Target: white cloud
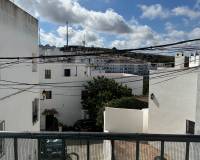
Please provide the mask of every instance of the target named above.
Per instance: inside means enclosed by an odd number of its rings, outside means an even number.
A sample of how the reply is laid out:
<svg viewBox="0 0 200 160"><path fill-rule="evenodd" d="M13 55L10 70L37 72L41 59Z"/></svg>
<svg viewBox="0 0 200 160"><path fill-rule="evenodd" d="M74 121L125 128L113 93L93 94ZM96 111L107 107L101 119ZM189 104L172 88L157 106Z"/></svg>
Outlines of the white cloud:
<svg viewBox="0 0 200 160"><path fill-rule="evenodd" d="M139 7L142 11L143 12L141 16L143 18L148 18L152 20L159 17L160 18L167 18L169 15L169 11L165 9L159 4L156 4L148 6L146 5L139 5Z"/></svg>
<svg viewBox="0 0 200 160"><path fill-rule="evenodd" d="M152 5L148 5L150 6L144 5L139 5L139 7L142 11L142 13L141 17L143 18L147 18L152 20L156 18L168 18L174 16L181 16L186 17L192 20L199 18L200 18L200 11L198 10L192 9L186 6L178 6L172 9L168 9L164 8L161 4L154 4ZM199 7L200 5L200 0L198 0L195 6L196 6L195 8Z"/></svg>
<svg viewBox="0 0 200 160"><path fill-rule="evenodd" d="M174 24L170 23L171 22L166 22L165 25L165 30L167 31L171 31L171 30L175 29L175 28Z"/></svg>
<svg viewBox="0 0 200 160"><path fill-rule="evenodd" d="M197 0L195 6L196 9L200 9L200 0Z"/></svg>
<svg viewBox="0 0 200 160"><path fill-rule="evenodd" d="M61 37L57 36L57 35L50 32L45 32L45 31L41 29L40 32L40 36L42 44L46 45L47 44L51 45L52 46L64 46L65 42L65 40Z"/></svg>
<svg viewBox="0 0 200 160"><path fill-rule="evenodd" d="M181 7L177 7L172 10L173 14L177 16L184 16L189 18L192 19L200 18L200 12L199 11L195 11L185 6L179 6Z"/></svg>
<svg viewBox="0 0 200 160"><path fill-rule="evenodd" d="M194 28L190 33L189 36L191 39L198 38L200 37L200 27L196 27L198 28Z"/></svg>
<svg viewBox="0 0 200 160"><path fill-rule="evenodd" d="M77 0L23 0L18 0L18 4L22 6L34 14L38 14L41 18L43 20L47 20L47 21L63 25L66 21L67 21L72 24L78 24L82 25L83 28L87 27L93 30L96 30L101 32L118 33L123 34L132 32L131 27L124 19L124 18L113 10L109 9L104 12L99 11L89 10L80 5Z"/></svg>
<svg viewBox="0 0 200 160"><path fill-rule="evenodd" d="M18 3L25 8L27 8L32 14L40 16L44 20L55 23L60 24L56 31L52 32L41 31L41 40L43 44L47 44L59 46L64 46L66 39L66 29L64 25L66 21L70 21L69 34L69 44L74 45L82 45L84 40L86 40L86 46L98 46L124 48L134 48L153 45L173 42L186 39L190 39L196 37L200 37L200 28L195 28L189 32L185 32L181 30L177 30L171 23L165 23L165 33L158 33L153 30L147 25L142 25L134 18L128 22L120 15L113 10L109 9L104 12L99 11L89 10L81 6L78 2L78 0L18 0ZM152 6L140 5L140 7L143 12L142 17L147 18L153 19L158 17L161 18L167 18L171 16L182 16L194 19L199 17L199 12L185 7L177 7L171 10L163 8L160 4L150 5ZM104 38L101 36L101 32L112 33L112 35L116 36L116 40L108 44L106 40L106 35ZM169 12L173 10L172 14Z"/></svg>
<svg viewBox="0 0 200 160"><path fill-rule="evenodd" d="M110 47L116 47L120 49L129 48L135 48L154 45L170 43L184 40L189 39L199 38L200 36L200 27L195 28L190 31L186 32L182 30L176 30L175 27L168 28L167 32L165 33L160 34L156 32L153 31L148 27L142 29L139 27L137 32L132 34L129 34L129 36L120 37L120 39L115 40L111 43Z"/></svg>
<svg viewBox="0 0 200 160"><path fill-rule="evenodd" d="M120 37L120 39L115 40L111 43L110 47L115 47L119 49L131 48L135 48L145 46L153 45L158 44L156 43L160 41L159 38L160 38L157 33L153 31L150 27L146 26L135 26L134 29L133 33L126 36Z"/></svg>
<svg viewBox="0 0 200 160"><path fill-rule="evenodd" d="M101 47L104 45L103 42L103 38L100 37L97 33L90 31L86 29L80 30L74 30L74 29L70 27L69 30L69 44L72 45L83 45L83 41L87 42L86 43L86 46L96 46ZM41 30L40 34L41 38L41 41L43 45L48 44L53 46L57 46L60 47L65 45L66 43L66 27L64 26L59 26L56 31L56 33L48 32L43 31L45 30Z"/></svg>

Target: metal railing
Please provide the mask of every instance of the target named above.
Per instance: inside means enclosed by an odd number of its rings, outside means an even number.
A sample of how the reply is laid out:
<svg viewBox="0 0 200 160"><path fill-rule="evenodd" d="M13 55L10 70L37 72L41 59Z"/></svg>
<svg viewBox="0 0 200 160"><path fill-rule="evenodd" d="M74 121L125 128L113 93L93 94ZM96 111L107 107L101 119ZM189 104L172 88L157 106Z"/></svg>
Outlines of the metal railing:
<svg viewBox="0 0 200 160"><path fill-rule="evenodd" d="M180 160L200 160L200 135L171 135L149 134L129 134L107 133L74 133L70 132L64 133L51 132L33 133L22 133L0 132L0 139L3 147L5 147L0 150L4 153L0 160L69 160Z"/></svg>

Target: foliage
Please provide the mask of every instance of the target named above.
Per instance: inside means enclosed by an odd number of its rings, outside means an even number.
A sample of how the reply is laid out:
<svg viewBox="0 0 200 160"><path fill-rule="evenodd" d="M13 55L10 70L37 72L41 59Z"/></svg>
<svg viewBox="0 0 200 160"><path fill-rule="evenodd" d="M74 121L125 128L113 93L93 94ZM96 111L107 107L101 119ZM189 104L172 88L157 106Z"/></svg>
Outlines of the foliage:
<svg viewBox="0 0 200 160"><path fill-rule="evenodd" d="M126 86L122 86L124 85L118 83L114 80L106 78L102 76L103 77L92 78L94 79L86 83L84 92L88 94L82 97L82 101L83 109L88 110L88 115L89 113L90 118L96 120L98 125L102 127L103 122L102 119L103 113L102 115L104 108L104 104L114 99L117 99L123 97L128 97L132 95L132 90Z"/></svg>
<svg viewBox="0 0 200 160"><path fill-rule="evenodd" d="M126 53L125 56L130 57L137 59L143 60L148 62L155 63L162 63L173 62L174 60L174 56L160 55L151 54L137 53Z"/></svg>
<svg viewBox="0 0 200 160"><path fill-rule="evenodd" d="M107 107L119 108L132 109L141 109L146 108L148 107L148 103L146 102L144 102L134 98L135 97L123 97L119 99L115 99L111 101L106 104Z"/></svg>

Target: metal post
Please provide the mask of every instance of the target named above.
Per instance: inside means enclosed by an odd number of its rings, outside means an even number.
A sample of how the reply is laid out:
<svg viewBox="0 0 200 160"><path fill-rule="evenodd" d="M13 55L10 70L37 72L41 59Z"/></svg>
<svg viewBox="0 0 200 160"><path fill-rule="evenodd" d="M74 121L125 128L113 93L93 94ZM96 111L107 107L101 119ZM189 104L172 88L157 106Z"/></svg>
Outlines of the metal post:
<svg viewBox="0 0 200 160"><path fill-rule="evenodd" d="M161 141L161 148L160 159L163 160L164 160L164 141Z"/></svg>
<svg viewBox="0 0 200 160"><path fill-rule="evenodd" d="M41 142L39 138L38 141L38 160L41 160Z"/></svg>
<svg viewBox="0 0 200 160"><path fill-rule="evenodd" d="M139 160L139 156L140 146L139 148L140 142L138 140L136 143L136 160Z"/></svg>
<svg viewBox="0 0 200 160"><path fill-rule="evenodd" d="M66 45L68 50L68 44L69 35L68 31L69 33L68 24L68 20L66 23Z"/></svg>
<svg viewBox="0 0 200 160"><path fill-rule="evenodd" d="M14 160L18 160L18 145L17 138L14 138Z"/></svg>
<svg viewBox="0 0 200 160"><path fill-rule="evenodd" d="M114 140L111 140L111 147L112 155L111 160L115 160L115 149Z"/></svg>
<svg viewBox="0 0 200 160"><path fill-rule="evenodd" d="M88 139L87 144L87 160L90 160L90 143Z"/></svg>
<svg viewBox="0 0 200 160"><path fill-rule="evenodd" d="M189 152L190 142L186 142L186 149L185 160L189 160Z"/></svg>
<svg viewBox="0 0 200 160"><path fill-rule="evenodd" d="M65 139L62 139L62 154L63 160L66 160L66 156L65 145L66 147Z"/></svg>

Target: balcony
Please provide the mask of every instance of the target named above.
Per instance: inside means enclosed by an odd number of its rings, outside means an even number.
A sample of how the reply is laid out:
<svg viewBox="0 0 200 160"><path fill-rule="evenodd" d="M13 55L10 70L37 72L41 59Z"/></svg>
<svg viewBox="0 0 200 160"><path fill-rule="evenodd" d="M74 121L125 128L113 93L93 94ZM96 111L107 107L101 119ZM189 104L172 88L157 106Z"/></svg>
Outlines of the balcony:
<svg viewBox="0 0 200 160"><path fill-rule="evenodd" d="M52 132L38 133L20 133L0 132L0 160L200 160L200 135L169 135L147 134L127 134L105 133L56 133Z"/></svg>

